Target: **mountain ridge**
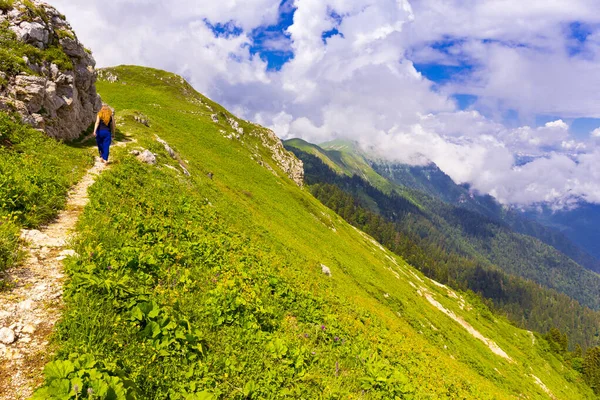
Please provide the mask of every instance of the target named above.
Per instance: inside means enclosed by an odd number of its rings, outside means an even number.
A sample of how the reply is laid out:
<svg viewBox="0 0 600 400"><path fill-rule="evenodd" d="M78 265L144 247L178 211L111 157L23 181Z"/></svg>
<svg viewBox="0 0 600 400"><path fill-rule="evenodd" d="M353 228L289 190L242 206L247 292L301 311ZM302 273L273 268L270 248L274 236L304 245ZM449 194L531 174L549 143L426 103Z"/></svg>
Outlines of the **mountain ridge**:
<svg viewBox="0 0 600 400"><path fill-rule="evenodd" d="M136 140L134 145L153 150L158 164L145 166L124 150L117 149L113 165L92 187L89 204L78 227L77 251L84 256L67 261L66 314L58 326L60 349L52 367L68 367L67 380L91 367L96 375L124 396L186 398L273 398L284 395L296 398L363 396L369 398L465 397L486 399L529 398L593 398L578 372L567 367L542 336L518 329L499 316L494 315L475 297L453 291L426 278L366 234L356 230L298 186L276 165L248 123L237 120L245 135L231 139L225 120L210 118L219 106L186 90L179 77L159 71L130 66L108 69L117 81L99 80L98 90L117 111L117 130ZM167 166L175 163L155 135L165 141L189 166L189 177ZM37 396L43 398L56 389L58 377L49 377ZM95 333L93 346L84 339L88 330ZM103 315L77 323L82 315ZM124 381L113 363L131 379ZM331 277L322 273L322 264L330 269ZM148 126L135 121L142 114Z"/></svg>

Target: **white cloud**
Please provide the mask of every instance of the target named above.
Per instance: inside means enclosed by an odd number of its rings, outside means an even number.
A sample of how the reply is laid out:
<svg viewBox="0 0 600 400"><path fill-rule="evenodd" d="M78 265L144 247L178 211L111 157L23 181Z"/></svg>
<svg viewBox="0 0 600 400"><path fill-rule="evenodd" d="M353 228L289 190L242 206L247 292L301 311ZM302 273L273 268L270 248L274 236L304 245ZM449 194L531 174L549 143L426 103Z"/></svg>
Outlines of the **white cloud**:
<svg viewBox="0 0 600 400"><path fill-rule="evenodd" d="M595 89L600 83L597 66L600 61L600 33L592 32L583 44L569 37L569 24L575 21L597 28L600 18L600 2L593 0L531 0L527 1L515 0L422 0L414 2L415 23L412 25L416 59L422 62L440 61L451 66L462 61L476 66L474 73L458 82L453 82L445 89L449 92L465 93L480 96L479 108L516 109L523 118L530 118L536 114L557 115L564 117L600 117L600 111L594 106L600 99L600 93ZM441 40L450 41L444 51L430 48L428 44ZM577 54L572 54L569 49L577 46Z"/></svg>
<svg viewBox="0 0 600 400"><path fill-rule="evenodd" d="M352 139L390 158L415 165L433 161L459 183L470 182L474 188L507 203L528 204L545 201L562 205L579 198L600 203L599 170L600 128L585 143L574 139L565 120L558 119L543 126L506 127L497 117L507 110L516 110L530 122L536 114L558 115L563 118L599 116L600 88L600 33L592 33L583 45L567 38L565 31L570 21L600 22L600 3L594 0L486 0L417 0L289 0L281 6L289 10L293 3L296 8L293 23L284 35L275 35L264 42L270 50L294 52L294 57L278 71L267 71L267 63L251 53L252 30L277 22L280 0L183 1L177 2L119 0L108 3L97 0L54 0L54 4L67 14L83 42L93 49L101 66L129 63L166 69L184 75L196 88L241 115L273 128L281 137L302 137L315 143L339 137ZM473 71L438 88L416 71L412 60L454 65L466 62L473 66ZM216 37L204 21L214 24L232 22L243 29L242 34ZM479 98L473 109L458 112L450 93L471 93ZM515 152L540 157L525 166L515 167ZM442 51L429 44L454 37ZM324 41L322 34L335 28L339 33ZM568 46L579 45L578 55L569 54Z"/></svg>

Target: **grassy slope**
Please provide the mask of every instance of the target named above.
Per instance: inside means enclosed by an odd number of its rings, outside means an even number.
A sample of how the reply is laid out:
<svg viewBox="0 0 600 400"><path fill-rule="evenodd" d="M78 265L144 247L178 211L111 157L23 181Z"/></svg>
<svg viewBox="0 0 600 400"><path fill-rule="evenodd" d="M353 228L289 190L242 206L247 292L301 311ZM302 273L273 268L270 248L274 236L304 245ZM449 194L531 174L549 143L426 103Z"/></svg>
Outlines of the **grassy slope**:
<svg viewBox="0 0 600 400"><path fill-rule="evenodd" d="M96 362L74 363L77 371L49 369L47 387L38 394L43 398L60 384L69 391L74 383L86 387L92 369L115 387L122 387L115 375L126 376L132 382L120 381L141 398L182 398L187 394L204 391L228 398L402 398L402 391L418 398L549 398L529 375L537 375L559 399L594 398L575 372L567 368L548 351L546 342L493 316L473 298L463 311L460 301L340 219L278 171L276 176L251 158L251 153L259 151L265 162L268 154L246 132L241 142L225 138L220 132L228 127L212 123L205 102L217 112L222 109L193 92L180 78L158 71L136 67L118 67L118 83L99 82L99 92L120 114L119 128L159 154L159 167L142 165L122 151L117 151L115 165L101 177L91 192L91 202L79 226L79 257L70 261L65 316L59 327L60 359L67 359L71 353L92 355ZM516 362L505 361L426 301L415 289L427 290L439 301L505 350ZM155 133L168 141L186 162L192 175L189 179L162 164L176 165L153 139ZM134 111L149 116L151 128L133 122ZM334 277L328 278L319 271L321 262L331 268ZM153 314L145 302L152 300L161 311ZM242 122L245 132L258 128ZM213 181L205 176L208 171L215 173ZM72 381L57 379L61 374Z"/></svg>
<svg viewBox="0 0 600 400"><path fill-rule="evenodd" d="M328 156L326 152L318 146L307 142L301 139L291 139L284 141L285 145L297 148L304 151L317 157L338 174L344 174L349 176L353 175L347 170L346 170L337 164Z"/></svg>
<svg viewBox="0 0 600 400"><path fill-rule="evenodd" d="M347 176L357 175L361 177L384 192L388 193L395 189L396 185L393 184L373 170L355 143L343 140L336 140L315 146L313 145L313 152L321 154L313 154L318 156L328 165L332 164L336 165L335 172L340 171ZM293 139L291 141L287 141L285 145L295 146L296 144Z"/></svg>

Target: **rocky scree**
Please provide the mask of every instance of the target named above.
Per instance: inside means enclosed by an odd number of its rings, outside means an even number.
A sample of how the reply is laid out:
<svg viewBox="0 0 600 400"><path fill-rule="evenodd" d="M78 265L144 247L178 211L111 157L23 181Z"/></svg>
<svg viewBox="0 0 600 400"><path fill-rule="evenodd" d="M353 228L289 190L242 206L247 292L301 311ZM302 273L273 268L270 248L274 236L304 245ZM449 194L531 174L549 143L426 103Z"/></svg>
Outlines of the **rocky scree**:
<svg viewBox="0 0 600 400"><path fill-rule="evenodd" d="M5 36L10 35L25 49L43 52L55 52L66 61L55 63L47 60L31 59L23 54L23 67L15 71L0 71L0 109L17 112L25 122L57 139L71 140L77 138L93 121L94 115L101 106L101 100L96 91L95 83L96 79L95 60L78 40L71 27L62 15L54 8L37 0L31 1L15 0L10 7L0 10L0 28Z"/></svg>

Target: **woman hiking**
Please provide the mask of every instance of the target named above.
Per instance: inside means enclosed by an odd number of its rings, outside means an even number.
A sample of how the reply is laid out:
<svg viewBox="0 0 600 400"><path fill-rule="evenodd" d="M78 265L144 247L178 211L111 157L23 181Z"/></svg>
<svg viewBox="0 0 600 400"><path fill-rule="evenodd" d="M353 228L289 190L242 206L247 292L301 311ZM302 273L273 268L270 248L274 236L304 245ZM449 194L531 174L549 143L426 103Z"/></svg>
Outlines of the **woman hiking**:
<svg viewBox="0 0 600 400"><path fill-rule="evenodd" d="M113 112L107 105L103 105L97 116L94 131L94 136L95 136L102 163L108 163L109 153L112 137L115 133L115 124Z"/></svg>

